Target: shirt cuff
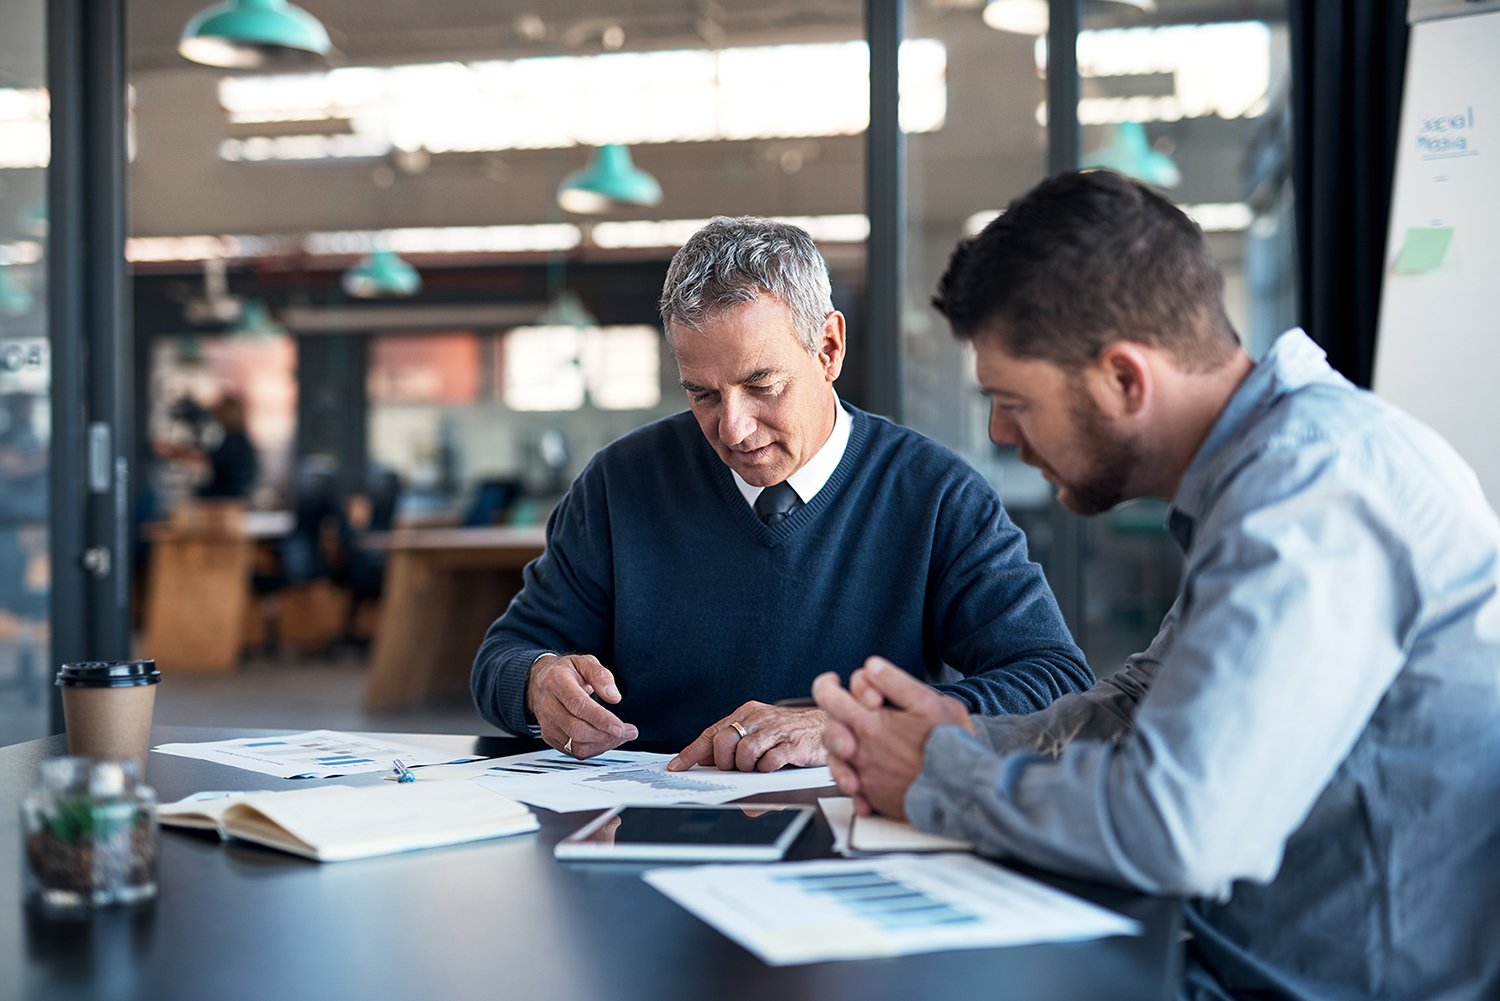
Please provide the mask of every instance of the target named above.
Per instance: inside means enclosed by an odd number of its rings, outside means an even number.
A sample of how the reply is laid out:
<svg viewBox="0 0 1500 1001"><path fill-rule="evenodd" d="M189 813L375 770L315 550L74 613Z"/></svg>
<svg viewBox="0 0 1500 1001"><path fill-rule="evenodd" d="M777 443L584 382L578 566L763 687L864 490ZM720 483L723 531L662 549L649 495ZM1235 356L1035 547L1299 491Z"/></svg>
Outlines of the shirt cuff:
<svg viewBox="0 0 1500 1001"><path fill-rule="evenodd" d="M970 800L982 781L979 775L995 758L995 754L971 733L955 724L935 727L925 743L923 768L906 793L903 804L908 820L920 830L972 840L961 820L969 811Z"/></svg>

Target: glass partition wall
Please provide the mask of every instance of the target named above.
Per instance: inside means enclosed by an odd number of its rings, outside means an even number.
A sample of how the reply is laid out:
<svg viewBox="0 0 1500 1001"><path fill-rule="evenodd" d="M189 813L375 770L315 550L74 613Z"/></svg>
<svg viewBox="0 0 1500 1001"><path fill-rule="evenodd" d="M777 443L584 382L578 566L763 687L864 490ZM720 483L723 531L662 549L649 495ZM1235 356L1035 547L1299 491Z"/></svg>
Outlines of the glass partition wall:
<svg viewBox="0 0 1500 1001"><path fill-rule="evenodd" d="M193 489L162 464L155 436L186 433L180 415L207 412L226 394L249 403L249 431L264 454L251 505L293 507L298 468L310 461L337 463L345 493L358 493L374 469L401 481L400 511L413 517L490 518L497 489L508 498L506 520L536 520L600 445L683 404L654 306L670 253L712 214L754 213L795 219L813 232L833 268L835 304L850 316L850 359L839 392L953 446L995 483L1052 580L1079 640L1101 672L1148 639L1174 591L1178 569L1155 508L1139 504L1082 524L1059 517L1046 484L1008 450L993 447L967 355L927 302L954 243L1054 168L1058 122L1077 122L1078 160L1140 175L1186 206L1204 228L1225 271L1232 317L1257 353L1285 323L1291 307L1290 195L1285 182L1285 0L1089 3L1069 59L1073 90L1050 88L1046 37L990 27L1003 0L843 0L814 5L605 3L479 8L460 2L359 5L307 2L340 39L337 68L237 74L189 64L175 50L187 6L139 3L128 6L135 130L130 178L138 456L157 511ZM619 149L660 188L590 215L558 191L605 147ZM871 68L898 24L899 106L871 104ZM889 204L867 205L866 178L901 176L897 237L872 229ZM867 266L878 253L900 277L871 294ZM901 137L888 149L868 126L895 113ZM1066 117L1048 113L1051 92L1072 94ZM277 364L250 368L229 361L265 355ZM162 387L192 397L175 412Z"/></svg>
<svg viewBox="0 0 1500 1001"><path fill-rule="evenodd" d="M0 5L0 744L29 739L48 732L50 666L48 481L51 452L51 372L45 275L47 248L47 171L50 123L45 60L46 0L21 0Z"/></svg>
<svg viewBox="0 0 1500 1001"><path fill-rule="evenodd" d="M1149 642L1176 591L1180 559L1162 528L1163 504L1139 501L1082 522L1059 512L1049 485L1014 453L987 441L988 404L977 392L970 358L927 303L954 245L1048 173L1050 134L1046 18L1017 24L1007 2L908 0L907 36L941 40L947 52L948 128L908 138L907 302L902 331L905 420L958 449L993 481L1051 579L1076 637L1098 673L1107 673ZM1076 43L1078 165L1112 167L1145 181L1182 206L1201 225L1224 273L1229 313L1252 355L1293 322L1291 202L1286 176L1288 68L1285 3L1159 1L1155 4L1085 3ZM1064 113L1053 128L1075 127Z"/></svg>
<svg viewBox="0 0 1500 1001"><path fill-rule="evenodd" d="M402 482L402 514L465 518L485 484L511 481L530 501L511 513L537 519L597 448L634 427L686 405L654 308L670 255L698 225L717 214L770 214L800 222L817 238L833 269L835 304L851 317L851 351L858 352L864 303L864 135L869 117L869 71L862 3L719 5L605 3L479 8L454 0L421 5L308 5L341 39L338 66L291 73L230 73L187 63L175 53L177 25L157 5L133 4L129 13L138 142L131 170L134 266L142 393L169 383L199 393L188 403L207 411L221 394L247 395L215 362L222 350L153 350L146 345L211 345L218 339L288 336L295 352L296 423L290 461L265 463L256 503L290 507L298 465L318 457L337 461L347 490L356 491L370 469L394 472ZM564 180L596 165L603 146L620 150L660 188L656 197L625 197L592 214L560 194ZM415 269L412 288L361 290L346 275L372 252L390 252ZM920 132L941 125L942 64L931 44L911 77L923 100L910 125ZM180 475L142 446L162 508L181 496ZM264 306L275 329L248 330L245 310ZM853 375L839 386L856 403L866 394ZM144 442L167 423L137 421Z"/></svg>

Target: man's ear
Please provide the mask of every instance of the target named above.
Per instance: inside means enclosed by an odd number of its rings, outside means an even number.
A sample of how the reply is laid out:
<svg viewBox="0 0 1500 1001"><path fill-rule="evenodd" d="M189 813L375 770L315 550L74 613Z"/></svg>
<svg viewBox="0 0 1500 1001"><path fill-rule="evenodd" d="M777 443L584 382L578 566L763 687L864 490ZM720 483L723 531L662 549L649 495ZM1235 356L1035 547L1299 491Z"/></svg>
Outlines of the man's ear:
<svg viewBox="0 0 1500 1001"><path fill-rule="evenodd" d="M1127 341L1114 341L1102 348L1087 370L1088 385L1096 403L1106 415L1119 418L1139 416L1150 404L1154 389L1154 373L1150 351L1142 345Z"/></svg>
<svg viewBox="0 0 1500 1001"><path fill-rule="evenodd" d="M825 317L821 334L821 339L817 357L824 371L826 380L831 384L840 376L845 355L846 342L845 317L837 310L833 310Z"/></svg>

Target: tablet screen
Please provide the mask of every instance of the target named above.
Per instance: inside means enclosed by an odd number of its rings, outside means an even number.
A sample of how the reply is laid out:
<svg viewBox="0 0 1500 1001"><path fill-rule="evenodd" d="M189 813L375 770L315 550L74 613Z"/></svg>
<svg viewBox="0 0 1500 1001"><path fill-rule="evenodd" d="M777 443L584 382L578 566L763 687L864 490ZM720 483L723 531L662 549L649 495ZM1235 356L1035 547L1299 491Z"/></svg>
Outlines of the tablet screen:
<svg viewBox="0 0 1500 1001"><path fill-rule="evenodd" d="M806 824L812 808L801 806L744 806L661 805L620 807L606 814L557 844L556 853L559 858L673 859L773 860L781 857Z"/></svg>

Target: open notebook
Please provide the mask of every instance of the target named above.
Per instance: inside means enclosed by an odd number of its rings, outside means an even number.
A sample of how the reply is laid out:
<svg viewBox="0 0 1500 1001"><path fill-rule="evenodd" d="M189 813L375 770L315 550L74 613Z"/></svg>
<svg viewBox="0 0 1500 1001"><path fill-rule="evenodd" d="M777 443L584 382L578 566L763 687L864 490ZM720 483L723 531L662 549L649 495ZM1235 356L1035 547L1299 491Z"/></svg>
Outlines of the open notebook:
<svg viewBox="0 0 1500 1001"><path fill-rule="evenodd" d="M537 817L523 804L469 782L414 782L359 786L333 785L278 792L259 792L208 799L189 799L157 807L159 822L168 825L217 830L222 837L235 837L320 861L346 860L499 837L538 829Z"/></svg>

